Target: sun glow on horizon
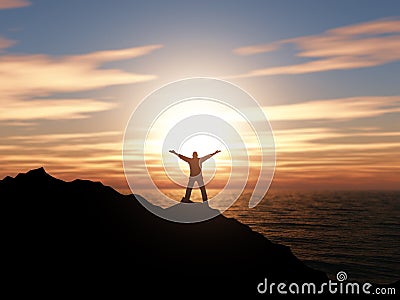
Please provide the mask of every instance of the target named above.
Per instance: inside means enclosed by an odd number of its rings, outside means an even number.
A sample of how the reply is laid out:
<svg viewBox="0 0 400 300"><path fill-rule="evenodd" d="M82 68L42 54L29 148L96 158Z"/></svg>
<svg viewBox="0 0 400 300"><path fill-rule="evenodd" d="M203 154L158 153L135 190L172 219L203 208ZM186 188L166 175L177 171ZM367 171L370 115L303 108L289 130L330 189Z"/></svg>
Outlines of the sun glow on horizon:
<svg viewBox="0 0 400 300"><path fill-rule="evenodd" d="M146 165L154 183L159 188L176 188L176 184L185 185L189 174L187 164L167 152L173 149L179 153L191 158L194 151L198 152L199 158L218 150L222 150L217 156L204 163L203 170L205 180L212 189L223 188L229 179L234 181L246 175L248 167L256 167L260 149L257 145L257 139L253 132L253 129L240 113L214 99L197 98L179 102L160 113L149 129L144 147ZM214 118L222 120L229 124L235 132L241 132L238 136L232 135L221 128L218 137L205 131L196 132L196 128L201 127L196 121L188 122L189 117L204 117L209 122L214 122ZM177 140L166 148L165 141L168 137L168 133L178 127L177 135L183 134L184 138ZM235 164L243 169L243 174L231 174L232 166L232 156L236 157ZM192 131L196 133L187 135L183 133ZM181 123L186 124L180 129ZM142 141L137 141L138 146ZM249 163L249 155L251 158Z"/></svg>

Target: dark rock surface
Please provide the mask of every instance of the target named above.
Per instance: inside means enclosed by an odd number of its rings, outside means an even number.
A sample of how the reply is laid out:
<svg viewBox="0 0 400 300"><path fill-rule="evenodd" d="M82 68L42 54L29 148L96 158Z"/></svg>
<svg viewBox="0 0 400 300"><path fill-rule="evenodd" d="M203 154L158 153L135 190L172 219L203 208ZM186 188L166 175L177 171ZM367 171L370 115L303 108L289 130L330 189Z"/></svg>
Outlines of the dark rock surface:
<svg viewBox="0 0 400 300"><path fill-rule="evenodd" d="M182 295L191 298L201 295L247 296L257 296L257 284L266 278L270 281L301 282L324 282L328 277L322 272L309 268L293 255L288 247L270 242L267 238L234 219L221 215L210 220L192 224L181 224L164 220L147 211L137 200L134 195L123 195L99 182L80 180L65 182L53 177L40 168L18 175L14 178L7 177L0 181L0 197L2 205L2 215L6 225L3 240L4 257L8 264L7 272L11 283L18 282L34 290L51 289L68 292L83 289L102 294L110 291L115 294L123 291L132 295L142 293L149 297L157 295L169 296Z"/></svg>

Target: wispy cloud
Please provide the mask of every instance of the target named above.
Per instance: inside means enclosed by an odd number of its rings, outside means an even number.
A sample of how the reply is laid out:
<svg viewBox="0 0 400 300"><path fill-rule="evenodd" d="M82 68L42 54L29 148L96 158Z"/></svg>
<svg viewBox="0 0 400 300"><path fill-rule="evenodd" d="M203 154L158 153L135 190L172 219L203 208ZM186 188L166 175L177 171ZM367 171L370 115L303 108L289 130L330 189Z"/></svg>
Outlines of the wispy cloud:
<svg viewBox="0 0 400 300"><path fill-rule="evenodd" d="M31 5L31 2L26 0L0 0L0 9L6 9L19 8L29 6Z"/></svg>
<svg viewBox="0 0 400 300"><path fill-rule="evenodd" d="M61 133L43 134L33 135L33 141L37 141L39 143L54 142L56 141L65 143L66 140L83 141L88 141L88 139L95 138L113 137L121 135L121 133L117 131L102 131L104 132L100 132L66 133ZM21 136L16 135L7 137L8 140L17 141L21 141L26 142L26 136Z"/></svg>
<svg viewBox="0 0 400 300"><path fill-rule="evenodd" d="M272 122L277 158L277 165L273 186L284 188L320 188L324 189L341 188L348 188L395 189L398 185L394 179L400 175L400 155L400 133L385 123L376 122L374 127L361 125L371 123L366 118L374 117L384 119L388 113L400 115L400 96L361 96L359 97L319 100L291 104L263 107L264 111ZM338 122L342 125L337 126Z"/></svg>
<svg viewBox="0 0 400 300"><path fill-rule="evenodd" d="M5 38L0 36L0 50L3 49L8 48L15 44L16 42L17 41L7 39Z"/></svg>
<svg viewBox="0 0 400 300"><path fill-rule="evenodd" d="M275 186L283 188L308 188L319 189L346 188L377 189L395 189L399 185L396 181L400 173L400 161L399 157L400 145L399 134L395 132L375 131L366 130L362 132L350 132L327 127L315 128L286 129L274 131L277 151L277 167L274 180Z"/></svg>
<svg viewBox="0 0 400 300"><path fill-rule="evenodd" d="M141 47L96 52L80 55L56 57L47 55L0 55L0 97L2 104L0 111L0 120L58 119L64 118L84 118L88 113L110 109L116 105L90 99L39 99L44 97L58 93L74 92L97 89L115 85L141 82L156 79L155 75L131 73L116 69L104 69L100 67L106 62L129 59L149 54L163 46L160 45L150 45Z"/></svg>
<svg viewBox="0 0 400 300"><path fill-rule="evenodd" d="M278 49L281 45L292 44L300 51L297 54L298 57L315 59L304 63L252 70L246 73L229 77L241 78L272 75L289 74L298 74L327 71L332 70L341 70L376 66L400 60L400 19L384 19L370 22L341 27L329 30L319 35L313 35L277 41L269 44L248 46L235 49L234 53L241 55L251 55L273 51Z"/></svg>
<svg viewBox="0 0 400 300"><path fill-rule="evenodd" d="M292 104L271 106L262 108L270 120L339 120L372 117L388 113L400 113L400 96L366 96L362 97L357 97L333 99L311 101Z"/></svg>
<svg viewBox="0 0 400 300"><path fill-rule="evenodd" d="M86 118L89 113L104 111L116 107L116 104L112 103L98 101L93 99L56 99L50 100L45 100L19 101L13 101L5 104L0 107L0 121L21 120L26 120L45 119L49 120L72 119Z"/></svg>
<svg viewBox="0 0 400 300"><path fill-rule="evenodd" d="M279 41L277 42L270 43L268 44L247 46L238 48L233 50L234 53L245 56L248 55L252 55L262 53L271 52L279 49L283 42L284 41Z"/></svg>
<svg viewBox="0 0 400 300"><path fill-rule="evenodd" d="M393 188L397 186L395 179L399 173L400 158L398 154L400 149L399 133L384 131L384 128L368 128L347 130L329 127L330 119L319 127L309 127L280 129L274 131L277 154L277 170L273 185L285 188L333 188L350 187L366 188ZM0 178L43 165L52 174L66 180L72 180L77 177L95 180L100 180L126 193L130 192L126 184L122 166L122 132L116 131L103 131L105 132L60 133L6 136L0 142L0 146L3 162L0 172ZM229 165L221 167L222 160L218 158L218 174L211 186L218 189L230 172ZM161 173L154 172L155 179L162 187L175 188L168 180L162 181L165 176L162 163L154 164Z"/></svg>
<svg viewBox="0 0 400 300"><path fill-rule="evenodd" d="M162 47L161 45L150 45L148 46L117 50L95 52L83 55L56 57L45 55L4 55L0 56L0 80L2 84L0 87L0 94L4 99L6 95L19 96L41 96L59 92L73 92L100 88L118 84L122 84L133 83L155 79L155 75L147 75L131 73L116 69L100 69L101 65L106 62L139 57L150 53Z"/></svg>
<svg viewBox="0 0 400 300"><path fill-rule="evenodd" d="M315 152L326 152L343 150L344 151L350 151L347 155L355 156L358 154L355 151L363 150L374 151L378 149L384 149L388 150L392 147L400 147L399 133L374 131L362 132L345 132L327 127L316 127L312 128L286 129L274 131L276 146L278 153L298 153L300 157L307 156L307 153L314 152L314 157L307 157L316 160ZM335 157L339 160L343 158ZM297 161L303 161L302 158Z"/></svg>

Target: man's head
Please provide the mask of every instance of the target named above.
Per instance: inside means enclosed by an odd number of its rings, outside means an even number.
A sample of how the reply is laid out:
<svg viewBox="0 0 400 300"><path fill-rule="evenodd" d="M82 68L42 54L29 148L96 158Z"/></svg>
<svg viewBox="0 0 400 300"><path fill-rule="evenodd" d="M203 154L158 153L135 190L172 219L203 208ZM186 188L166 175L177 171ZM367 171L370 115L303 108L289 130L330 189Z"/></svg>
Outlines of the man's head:
<svg viewBox="0 0 400 300"><path fill-rule="evenodd" d="M197 158L198 157L198 153L196 151L194 152L193 152L192 156L193 154L193 158Z"/></svg>

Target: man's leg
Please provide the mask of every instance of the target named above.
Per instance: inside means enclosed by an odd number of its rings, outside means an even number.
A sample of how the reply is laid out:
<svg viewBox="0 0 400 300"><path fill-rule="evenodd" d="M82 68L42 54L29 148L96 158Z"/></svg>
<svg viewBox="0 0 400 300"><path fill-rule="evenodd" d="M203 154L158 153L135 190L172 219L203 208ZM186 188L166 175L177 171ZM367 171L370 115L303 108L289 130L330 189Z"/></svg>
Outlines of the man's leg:
<svg viewBox="0 0 400 300"><path fill-rule="evenodd" d="M204 185L200 187L201 192L202 196L202 198L203 202L204 202L208 200L205 186Z"/></svg>
<svg viewBox="0 0 400 300"><path fill-rule="evenodd" d="M182 198L182 202L189 202L190 200L190 198L192 190L194 183L194 179L191 177L189 177L189 179L186 190L185 196L186 197Z"/></svg>
<svg viewBox="0 0 400 300"><path fill-rule="evenodd" d="M200 188L202 196L203 203L204 202L208 200L208 199L207 195L206 190L203 179L201 176L199 179L198 177L198 184Z"/></svg>
<svg viewBox="0 0 400 300"><path fill-rule="evenodd" d="M192 188L188 186L186 189L186 191L184 199L181 201L185 202L189 202L192 190Z"/></svg>

